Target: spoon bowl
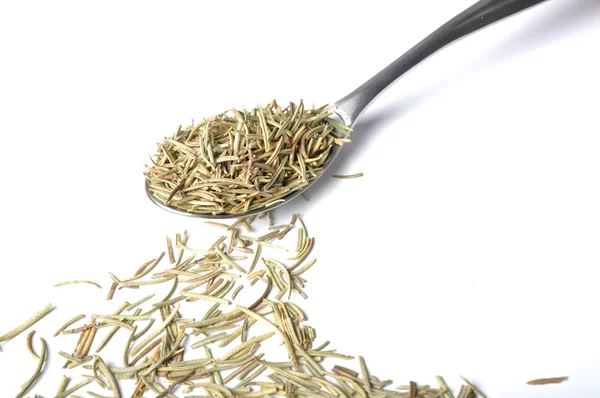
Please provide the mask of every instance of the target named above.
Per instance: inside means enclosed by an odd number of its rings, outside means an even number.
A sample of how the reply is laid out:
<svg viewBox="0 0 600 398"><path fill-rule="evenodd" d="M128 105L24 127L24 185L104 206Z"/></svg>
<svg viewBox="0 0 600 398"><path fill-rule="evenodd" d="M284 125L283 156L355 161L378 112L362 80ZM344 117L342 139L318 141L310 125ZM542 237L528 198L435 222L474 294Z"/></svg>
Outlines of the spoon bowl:
<svg viewBox="0 0 600 398"><path fill-rule="evenodd" d="M291 193L285 196L285 201L274 204L264 208L256 209L251 211L238 213L212 214L201 214L193 213L177 209L159 202L156 197L153 196L149 190L149 184L147 180L145 183L145 190L148 197L152 202L162 209L172 213L184 216L191 217L209 219L228 219L241 217L245 217L258 214L272 210L288 203L302 194L318 180L319 180L329 168L343 147L337 146L333 146L329 155L328 160L324 166L323 173L318 177L312 180L304 187L300 190Z"/></svg>

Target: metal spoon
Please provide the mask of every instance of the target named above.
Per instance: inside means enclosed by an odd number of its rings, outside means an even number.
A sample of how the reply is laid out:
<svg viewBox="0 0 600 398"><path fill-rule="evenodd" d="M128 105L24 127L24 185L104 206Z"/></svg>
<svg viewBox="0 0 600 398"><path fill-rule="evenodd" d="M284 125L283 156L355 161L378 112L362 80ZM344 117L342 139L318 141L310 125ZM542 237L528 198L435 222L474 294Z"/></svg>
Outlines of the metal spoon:
<svg viewBox="0 0 600 398"><path fill-rule="evenodd" d="M447 45L465 36L500 20L547 0L480 0L447 22L385 68L348 95L336 102L333 111L345 125L352 127L360 116L373 101L385 90L404 74L419 63ZM148 196L156 205L170 212L187 216L204 218L219 219L246 216L267 211L286 203L298 196L312 185L318 179L314 179L306 187L287 196L285 202L268 207L244 213L212 215L204 214L195 214L178 210L160 203L149 193L148 184L146 184L146 192ZM331 151L324 172L331 164L342 148L338 146L334 146Z"/></svg>

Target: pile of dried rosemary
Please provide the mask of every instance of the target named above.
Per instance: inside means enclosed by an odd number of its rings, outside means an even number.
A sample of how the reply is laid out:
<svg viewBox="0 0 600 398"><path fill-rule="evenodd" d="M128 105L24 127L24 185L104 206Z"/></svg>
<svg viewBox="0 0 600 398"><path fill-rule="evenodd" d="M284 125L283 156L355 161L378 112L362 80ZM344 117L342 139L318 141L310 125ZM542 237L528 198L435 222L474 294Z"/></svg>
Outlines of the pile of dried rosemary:
<svg viewBox="0 0 600 398"><path fill-rule="evenodd" d="M329 341L317 342L315 329L306 324L307 316L292 299L299 295L305 297L306 273L316 262L309 258L314 243L300 217L293 216L289 223L274 226L271 217L267 233L255 234L255 216L239 220L230 225L206 222L226 232L204 251L188 247L188 234L177 235L174 242L167 237L166 250L143 264L128 278L110 274L112 281L107 298L112 300L123 289L140 296L134 302L122 302L111 314L90 314L88 322L77 324L87 317L83 314L71 318L56 331L55 336L79 335L73 351L57 353L66 360L67 372L84 372L73 385L65 374L52 397L67 397L84 388L91 397L121 397L127 387L131 397L142 397L147 392L157 397L233 397L285 396L290 397L363 397L452 398L452 394L441 377L437 377L439 388L411 383L391 389L392 380L383 380L371 374L362 357L358 357L355 369L339 362L355 359L331 349ZM17 396L24 396L43 373L47 356L46 342L41 339L41 353L36 354L32 345L33 332L27 337L27 346L39 363L34 373ZM101 356L101 352L118 332L128 336L119 356ZM47 306L23 325L1 337L0 342L15 337L47 314L52 306ZM458 398L484 396L467 380ZM96 283L83 279L56 284L61 286L83 283L98 288ZM292 239L297 241L291 252L280 245ZM160 285L167 288L164 296L155 298ZM298 234L287 235L295 228Z"/></svg>
<svg viewBox="0 0 600 398"><path fill-rule="evenodd" d="M301 189L321 175L334 147L349 141L347 137L351 129L330 118L332 105L314 109L305 109L302 100L298 105L291 103L284 109L273 101L264 107L258 106L250 111L233 109L227 112L208 118L197 124L179 130L171 137L158 144L158 152L152 159L153 166L146 166L145 176L148 192L160 203L181 211L198 214L238 214L269 207L285 201L286 196Z"/></svg>

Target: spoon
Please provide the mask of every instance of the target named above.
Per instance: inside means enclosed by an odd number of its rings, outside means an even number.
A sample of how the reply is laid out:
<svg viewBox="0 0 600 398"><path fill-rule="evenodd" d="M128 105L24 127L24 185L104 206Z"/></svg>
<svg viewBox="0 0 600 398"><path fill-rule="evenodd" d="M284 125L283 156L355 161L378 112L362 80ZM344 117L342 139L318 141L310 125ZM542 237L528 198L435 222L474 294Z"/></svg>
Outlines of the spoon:
<svg viewBox="0 0 600 398"><path fill-rule="evenodd" d="M467 35L485 27L493 23L531 7L546 0L480 0L447 22L348 95L336 102L332 111L345 126L353 127L360 116L377 97L403 75L419 63L447 45ZM316 177L304 188L285 197L285 202L243 213L210 215L185 212L160 203L150 193L146 182L146 192L148 196L156 205L170 212L186 216L215 219L221 219L246 216L270 210L288 202L300 195L318 179ZM340 146L333 146L323 172L330 166L340 150Z"/></svg>

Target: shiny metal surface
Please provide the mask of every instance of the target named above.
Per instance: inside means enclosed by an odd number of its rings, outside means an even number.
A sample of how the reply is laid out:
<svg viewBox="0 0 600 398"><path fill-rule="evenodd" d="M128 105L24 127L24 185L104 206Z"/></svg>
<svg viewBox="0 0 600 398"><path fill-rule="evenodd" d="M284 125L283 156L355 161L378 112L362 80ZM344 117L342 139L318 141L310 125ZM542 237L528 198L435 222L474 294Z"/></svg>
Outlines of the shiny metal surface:
<svg viewBox="0 0 600 398"><path fill-rule="evenodd" d="M360 116L374 100L397 80L415 66L447 45L482 28L547 0L481 0L459 14L443 25L348 95L336 102L333 111L345 126L353 127ZM304 188L287 196L286 201L266 208L244 213L215 215L195 214L181 211L159 203L148 191L147 183L145 186L148 197L156 204L163 209L173 213L186 216L213 219L224 219L252 215L276 208L289 202L299 196L314 184L319 178L313 180ZM342 148L336 146L331 152L327 163L324 169L324 173L331 166Z"/></svg>

